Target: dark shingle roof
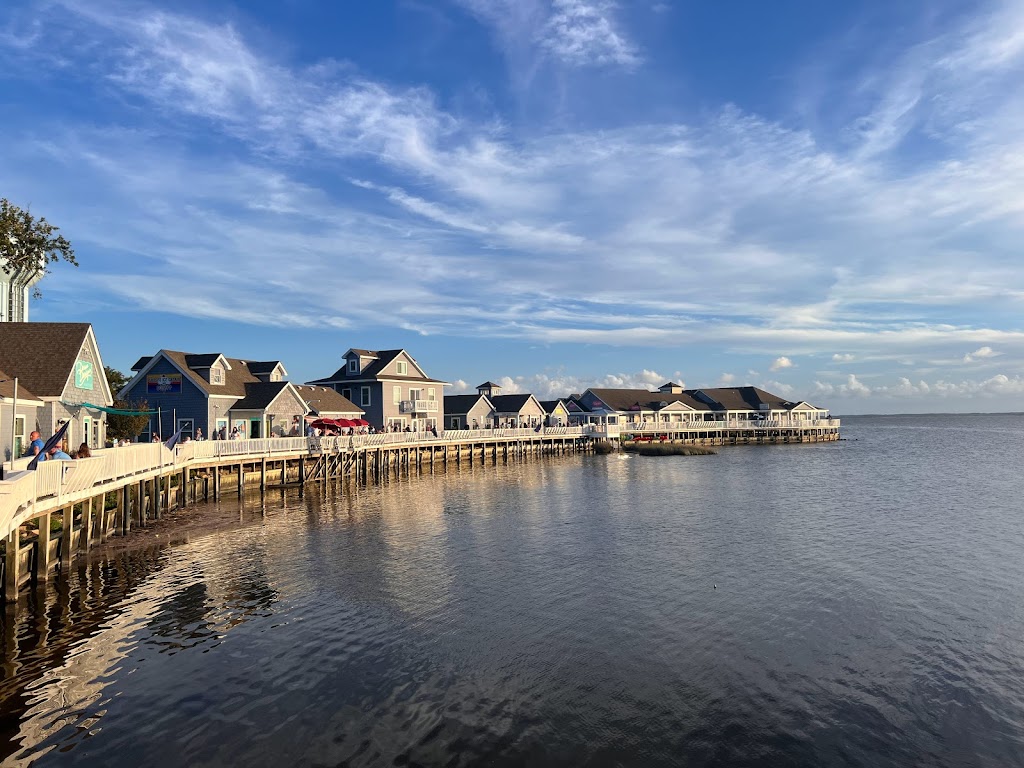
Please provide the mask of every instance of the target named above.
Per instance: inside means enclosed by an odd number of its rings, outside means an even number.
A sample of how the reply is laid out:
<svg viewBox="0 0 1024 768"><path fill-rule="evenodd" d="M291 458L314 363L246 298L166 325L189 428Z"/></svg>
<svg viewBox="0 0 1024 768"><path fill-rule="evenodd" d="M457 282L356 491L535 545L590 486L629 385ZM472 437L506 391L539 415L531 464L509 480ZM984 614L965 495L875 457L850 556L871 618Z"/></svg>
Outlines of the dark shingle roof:
<svg viewBox="0 0 1024 768"><path fill-rule="evenodd" d="M349 351L356 354L360 356L377 357L378 353L374 351L363 349L352 348Z"/></svg>
<svg viewBox="0 0 1024 768"><path fill-rule="evenodd" d="M248 367L251 372L258 375L263 374L270 374L278 365L282 365L280 361L275 360L271 361L248 361Z"/></svg>
<svg viewBox="0 0 1024 768"><path fill-rule="evenodd" d="M444 407L445 415L467 413L485 396L478 394L465 394L461 395L450 395L444 397Z"/></svg>
<svg viewBox="0 0 1024 768"><path fill-rule="evenodd" d="M284 388L288 387L288 382L249 382L244 385L245 397L231 406L232 410L262 410L269 406Z"/></svg>
<svg viewBox="0 0 1024 768"><path fill-rule="evenodd" d="M488 381L476 386L476 389L487 388L496 388L500 389L502 386L490 381Z"/></svg>
<svg viewBox="0 0 1024 768"><path fill-rule="evenodd" d="M14 394L14 386L13 377L0 369L0 397L9 398L13 398ZM19 401L24 400L39 400L22 382L19 377L18 388L18 395Z"/></svg>
<svg viewBox="0 0 1024 768"><path fill-rule="evenodd" d="M539 401L541 405L544 409L547 414L551 414L560 403L564 405L564 401L560 399L555 400Z"/></svg>
<svg viewBox="0 0 1024 768"><path fill-rule="evenodd" d="M19 383L40 397L57 397L62 394L71 375L90 327L88 323L24 323L2 322L0 326L0 368L19 378ZM103 371L97 370L94 375L98 377L103 376Z"/></svg>
<svg viewBox="0 0 1024 768"><path fill-rule="evenodd" d="M645 410L659 410L662 403L680 402L696 410L706 411L743 410L758 410L762 403L767 404L774 408L791 408L795 403L753 386L709 388L694 390L686 390L681 393L665 393L634 389L592 389L588 390L612 409L618 411L629 411L637 406Z"/></svg>
<svg viewBox="0 0 1024 768"><path fill-rule="evenodd" d="M743 386L741 387L711 388L698 390L712 401L711 406L713 410L758 410L762 402L774 408L788 408L796 404L754 386ZM692 392L699 397L696 390Z"/></svg>
<svg viewBox="0 0 1024 768"><path fill-rule="evenodd" d="M197 369L209 368L221 357L221 353L207 353L205 354L186 354L185 357L187 363L190 368Z"/></svg>
<svg viewBox="0 0 1024 768"><path fill-rule="evenodd" d="M357 381L374 378L399 355L404 352L403 348L392 350L373 351L363 350L350 350L366 356L372 356L376 358L373 362L366 366L361 372L352 374L348 372L347 364L338 369L329 377L314 380L308 383L315 384L348 381ZM419 381L431 383L446 383L441 381L427 377L415 376L402 376L394 374L388 374L386 378L405 381Z"/></svg>
<svg viewBox="0 0 1024 768"><path fill-rule="evenodd" d="M204 367L209 367L208 359L216 360L221 354L217 353L210 355L196 355L170 350L161 350L161 353L186 372L190 380L198 387L207 393L234 396L242 398L246 396L245 384L260 381L249 370L244 360L225 357L232 370L225 370L224 385L212 384L204 379L201 375L195 372L188 363L189 360L199 359Z"/></svg>
<svg viewBox="0 0 1024 768"><path fill-rule="evenodd" d="M362 414L364 411L339 393L328 387L324 387L304 385L295 385L301 397L309 404L310 408L320 413L355 413Z"/></svg>
<svg viewBox="0 0 1024 768"><path fill-rule="evenodd" d="M130 370L135 371L139 371L149 363L153 356L143 356L132 366Z"/></svg>
<svg viewBox="0 0 1024 768"><path fill-rule="evenodd" d="M489 398L493 405L496 412L503 413L519 412L529 400L533 396L529 393L523 394L518 394L499 395Z"/></svg>

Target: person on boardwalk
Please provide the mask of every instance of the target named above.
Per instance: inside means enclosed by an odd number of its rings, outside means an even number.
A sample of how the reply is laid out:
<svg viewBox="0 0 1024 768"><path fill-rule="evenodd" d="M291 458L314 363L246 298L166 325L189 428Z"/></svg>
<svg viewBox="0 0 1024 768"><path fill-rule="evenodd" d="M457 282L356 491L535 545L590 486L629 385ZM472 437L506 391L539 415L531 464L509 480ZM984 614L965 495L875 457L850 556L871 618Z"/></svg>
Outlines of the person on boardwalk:
<svg viewBox="0 0 1024 768"><path fill-rule="evenodd" d="M202 441L205 439L201 428L197 428L196 431L195 436L195 440L198 441Z"/></svg>
<svg viewBox="0 0 1024 768"><path fill-rule="evenodd" d="M38 455L44 446L44 444L38 431L33 430L30 434L30 443L24 455L26 457L32 457Z"/></svg>
<svg viewBox="0 0 1024 768"><path fill-rule="evenodd" d="M91 451L87 443L83 442L79 447L77 451L76 458L80 459L87 458L91 458Z"/></svg>
<svg viewBox="0 0 1024 768"><path fill-rule="evenodd" d="M49 451L49 459L54 460L70 460L73 458L68 454L57 446L52 446Z"/></svg>

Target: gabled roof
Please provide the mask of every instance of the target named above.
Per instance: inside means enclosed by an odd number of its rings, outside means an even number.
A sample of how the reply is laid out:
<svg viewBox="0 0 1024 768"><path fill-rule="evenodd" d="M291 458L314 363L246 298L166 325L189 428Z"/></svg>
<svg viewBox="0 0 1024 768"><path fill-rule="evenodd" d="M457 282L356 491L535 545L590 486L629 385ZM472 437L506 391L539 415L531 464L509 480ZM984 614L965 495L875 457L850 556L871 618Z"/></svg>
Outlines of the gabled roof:
<svg viewBox="0 0 1024 768"><path fill-rule="evenodd" d="M162 349L139 368L135 378L125 386L125 390L136 385L144 374L162 357L168 360L192 383L202 391L208 394L243 398L247 397L246 385L250 383L262 383L258 377L250 371L245 360L225 357L219 353L203 354L194 354L171 350ZM224 385L212 384L195 370L207 370L218 359L223 360L225 368ZM287 382L272 382L277 386Z"/></svg>
<svg viewBox="0 0 1024 768"><path fill-rule="evenodd" d="M289 383L284 381L274 382L248 382L244 385L245 397L231 406L231 410L257 410L261 411L268 407L281 393L284 389L288 387Z"/></svg>
<svg viewBox="0 0 1024 768"><path fill-rule="evenodd" d="M775 409L790 409L794 403L754 386L742 386L741 387L707 388L694 391L695 396L714 410L759 410L761 404L766 404Z"/></svg>
<svg viewBox="0 0 1024 768"><path fill-rule="evenodd" d="M491 381L487 381L482 384L477 385L476 389L487 388L501 388L501 386Z"/></svg>
<svg viewBox="0 0 1024 768"><path fill-rule="evenodd" d="M91 326L87 323L1 322L0 327L0 368L19 378L19 384L39 397L58 397L62 395L73 371L80 351L88 338ZM98 369L94 373L97 388L102 391L106 388L104 370Z"/></svg>
<svg viewBox="0 0 1024 768"><path fill-rule="evenodd" d="M557 399L555 400L539 401L546 413L550 415L558 406L560 404L567 409L567 407L562 399Z"/></svg>
<svg viewBox="0 0 1024 768"><path fill-rule="evenodd" d="M149 363L153 356L143 356L132 366L130 370L135 371L139 371Z"/></svg>
<svg viewBox="0 0 1024 768"><path fill-rule="evenodd" d="M445 415L467 413L475 407L483 399L493 410L493 405L489 399L484 395L478 394L463 394L461 395L448 395L443 397Z"/></svg>
<svg viewBox="0 0 1024 768"><path fill-rule="evenodd" d="M378 353L374 351L364 349L352 348L342 357L347 357L351 354L355 354L361 357L377 357Z"/></svg>
<svg viewBox="0 0 1024 768"><path fill-rule="evenodd" d="M294 385L297 391L310 408L318 413L354 413L363 414L364 411L332 388L306 385Z"/></svg>
<svg viewBox="0 0 1024 768"><path fill-rule="evenodd" d="M695 398L690 392L674 393L652 392L640 389L590 389L586 391L597 397L613 411L626 412L633 410L646 410L655 411L661 408L661 403L680 402L696 410L704 411L709 410L709 405ZM583 397L578 402L584 409L588 409L587 398Z"/></svg>
<svg viewBox="0 0 1024 768"><path fill-rule="evenodd" d="M501 413L519 413L529 400L535 399L533 395L529 393L521 394L496 395L489 398L496 412Z"/></svg>
<svg viewBox="0 0 1024 768"><path fill-rule="evenodd" d="M203 354L186 354L185 358L189 368L196 369L206 369L212 367L217 361L222 361L226 367L231 368L230 364L222 354L218 353L207 353Z"/></svg>
<svg viewBox="0 0 1024 768"><path fill-rule="evenodd" d="M280 365L283 375L288 375L281 361L274 360L272 361L248 361L247 364L250 372L256 375L260 375L271 374Z"/></svg>
<svg viewBox="0 0 1024 768"><path fill-rule="evenodd" d="M14 397L14 387L13 376L8 375L5 371L0 370L0 397L9 399ZM18 389L17 395L19 402L32 400L38 402L38 398L24 385L19 376Z"/></svg>
<svg viewBox="0 0 1024 768"><path fill-rule="evenodd" d="M354 352L362 356L374 357L374 361L357 373L349 373L346 364L334 372L331 376L311 381L310 384L339 383L347 381L356 382L376 378L394 359L404 352L408 356L413 365L422 370L414 358L403 349L375 351L351 349L347 354ZM441 381L424 376L387 374L385 378L404 381L418 381L445 384Z"/></svg>

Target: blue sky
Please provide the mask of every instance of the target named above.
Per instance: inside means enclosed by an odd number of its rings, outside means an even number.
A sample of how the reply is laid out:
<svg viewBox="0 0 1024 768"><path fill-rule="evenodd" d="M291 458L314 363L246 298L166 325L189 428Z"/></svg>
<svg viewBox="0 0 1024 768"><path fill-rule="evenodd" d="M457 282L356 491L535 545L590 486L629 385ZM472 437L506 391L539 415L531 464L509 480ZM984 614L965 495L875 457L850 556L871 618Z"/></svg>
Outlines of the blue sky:
<svg viewBox="0 0 1024 768"><path fill-rule="evenodd" d="M348 347L407 348L433 376L454 382L453 392L489 379L548 397L596 386L652 386L672 378L691 387L750 383L842 413L1024 410L1024 271L1019 267L1024 213L1024 6L1020 2L703 2L684 0L413 0L327 3L311 0L237 3L15 0L0 7L0 194L58 224L76 247L81 268L59 267L44 282L32 319L92 321L107 363L123 369L161 347L283 361L296 381L330 374Z"/></svg>

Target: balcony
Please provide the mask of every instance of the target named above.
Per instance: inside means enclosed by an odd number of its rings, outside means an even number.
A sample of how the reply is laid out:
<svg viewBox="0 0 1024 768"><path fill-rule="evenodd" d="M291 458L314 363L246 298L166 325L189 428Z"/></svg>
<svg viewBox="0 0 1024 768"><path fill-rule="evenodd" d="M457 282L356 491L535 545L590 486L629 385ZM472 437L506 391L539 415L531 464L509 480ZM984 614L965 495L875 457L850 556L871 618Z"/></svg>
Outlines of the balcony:
<svg viewBox="0 0 1024 768"><path fill-rule="evenodd" d="M399 411L404 414L419 413L438 413L438 400L404 400L399 402Z"/></svg>

